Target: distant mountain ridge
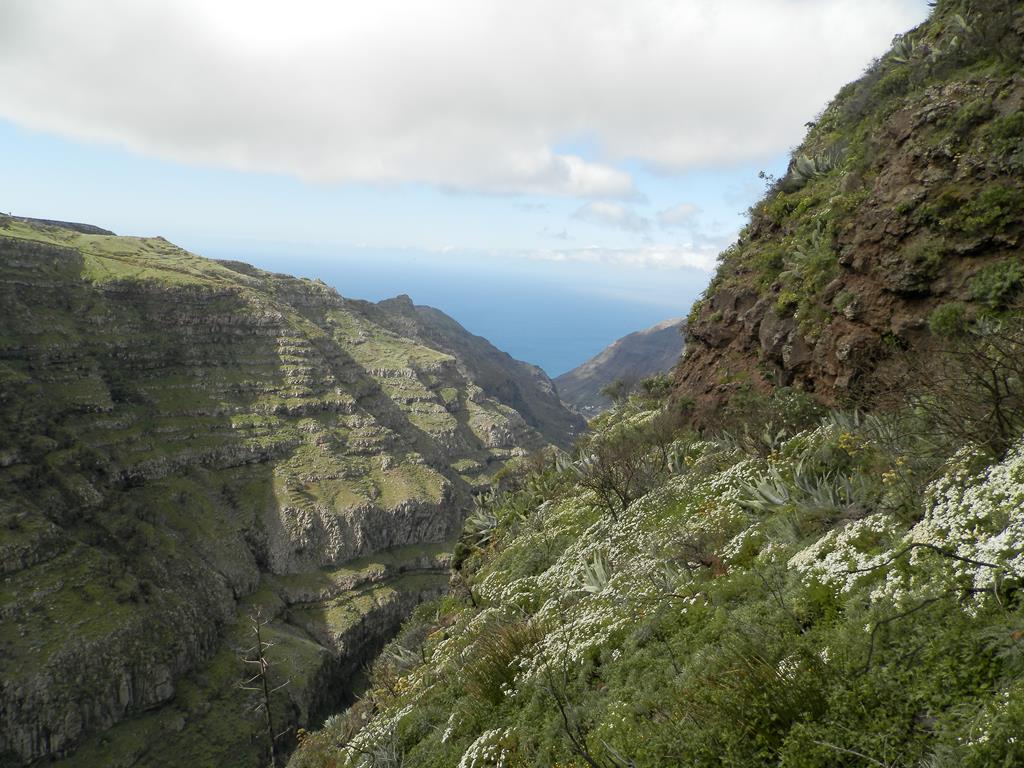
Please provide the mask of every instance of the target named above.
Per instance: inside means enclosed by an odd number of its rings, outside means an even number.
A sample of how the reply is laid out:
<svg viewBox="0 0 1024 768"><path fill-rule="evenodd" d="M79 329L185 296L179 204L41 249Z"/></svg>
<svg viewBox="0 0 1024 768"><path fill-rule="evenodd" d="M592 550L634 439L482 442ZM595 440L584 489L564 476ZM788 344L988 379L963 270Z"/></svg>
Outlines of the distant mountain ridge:
<svg viewBox="0 0 1024 768"><path fill-rule="evenodd" d="M669 373L678 362L684 347L683 330L686 318L678 317L663 321L649 328L629 334L614 342L597 355L574 369L555 378L555 384L561 399L589 418L611 406L611 400L601 393L602 389L619 380L637 384L641 379L660 373Z"/></svg>
<svg viewBox="0 0 1024 768"><path fill-rule="evenodd" d="M104 235L115 236L114 232L91 224L48 219L43 219L28 217L13 216L9 218L31 225L36 225L61 228L84 234Z"/></svg>

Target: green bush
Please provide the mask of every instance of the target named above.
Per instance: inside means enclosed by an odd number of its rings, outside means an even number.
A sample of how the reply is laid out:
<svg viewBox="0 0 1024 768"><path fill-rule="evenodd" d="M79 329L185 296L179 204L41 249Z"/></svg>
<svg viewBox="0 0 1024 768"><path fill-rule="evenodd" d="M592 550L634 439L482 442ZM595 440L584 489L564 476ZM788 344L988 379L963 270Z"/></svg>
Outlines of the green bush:
<svg viewBox="0 0 1024 768"><path fill-rule="evenodd" d="M964 202L948 216L940 220L940 224L949 231L960 232L970 235L993 235L1003 232L1012 225L1019 225L1024 218L1024 191L1017 184L989 184L978 195Z"/></svg>
<svg viewBox="0 0 1024 768"><path fill-rule="evenodd" d="M659 374L654 376L643 379L640 383L642 390L647 396L657 400L662 400L666 398L671 394L673 386L672 379L667 375L663 374Z"/></svg>
<svg viewBox="0 0 1024 768"><path fill-rule="evenodd" d="M872 90L872 98L876 101L883 101L891 97L903 96L910 89L912 81L912 73L906 68L901 67L890 70L877 81Z"/></svg>
<svg viewBox="0 0 1024 768"><path fill-rule="evenodd" d="M782 317L791 316L800 303L800 296L794 291L790 290L786 290L779 293L774 304L775 311Z"/></svg>
<svg viewBox="0 0 1024 768"><path fill-rule="evenodd" d="M846 310L846 308L852 305L856 302L856 294L848 290L841 290L834 298L832 303L836 310L842 312Z"/></svg>
<svg viewBox="0 0 1024 768"><path fill-rule="evenodd" d="M750 262L754 270L759 277L759 281L762 286L769 286L778 277L784 266L787 252L780 246L773 244L749 254Z"/></svg>
<svg viewBox="0 0 1024 768"><path fill-rule="evenodd" d="M952 302L938 306L929 316L928 322L931 332L938 336L952 336L960 333L964 330L966 322L966 306L960 302Z"/></svg>
<svg viewBox="0 0 1024 768"><path fill-rule="evenodd" d="M1016 111L1010 114L991 121L982 131L982 148L996 158L1002 161L1004 171L1013 172L1024 169L1024 112Z"/></svg>
<svg viewBox="0 0 1024 768"><path fill-rule="evenodd" d="M1016 111L992 121L985 129L985 137L995 142L1013 142L1019 148L1018 141L1024 137L1024 112Z"/></svg>
<svg viewBox="0 0 1024 768"><path fill-rule="evenodd" d="M981 96L970 100L960 107L950 120L953 131L962 137L967 135L973 128L989 119L995 111L990 98Z"/></svg>
<svg viewBox="0 0 1024 768"><path fill-rule="evenodd" d="M913 240L902 251L902 265L908 288L920 289L924 288L934 280L941 272L945 259L945 251L940 241L926 238Z"/></svg>
<svg viewBox="0 0 1024 768"><path fill-rule="evenodd" d="M970 296L973 300L983 303L991 309L997 310L1005 308L1013 298L1024 286L1024 265L1016 258L1009 258L990 265L984 268L971 279L969 286Z"/></svg>

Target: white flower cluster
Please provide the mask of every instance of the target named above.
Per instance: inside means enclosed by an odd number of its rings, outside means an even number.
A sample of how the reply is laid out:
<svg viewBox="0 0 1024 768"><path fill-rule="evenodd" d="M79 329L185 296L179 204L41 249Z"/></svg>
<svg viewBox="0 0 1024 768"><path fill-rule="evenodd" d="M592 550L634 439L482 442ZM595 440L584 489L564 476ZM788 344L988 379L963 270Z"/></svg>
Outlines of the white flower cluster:
<svg viewBox="0 0 1024 768"><path fill-rule="evenodd" d="M909 541L930 544L944 548L963 558L999 566L995 568L969 563L957 562L952 566L956 574L969 577L975 589L988 589L1001 574L1024 579L1024 442L1020 442L1003 461L973 475L968 474L955 465L953 470L933 484L929 494L931 502L923 519L910 532ZM928 555L922 552L914 555L919 559Z"/></svg>
<svg viewBox="0 0 1024 768"><path fill-rule="evenodd" d="M461 719L458 712L452 712L446 724L446 728L442 735L441 740L442 743L447 743L460 724Z"/></svg>
<svg viewBox="0 0 1024 768"><path fill-rule="evenodd" d="M834 529L789 559L789 567L842 591L848 591L864 580L883 579L870 594L872 601L886 600L901 605L911 597L934 595L958 585L982 592L1003 578L1024 579L1024 441L1003 460L982 470L970 469L982 460L967 449L960 452L949 461L947 472L928 488L922 520L900 536L898 523L884 513L876 513Z"/></svg>
<svg viewBox="0 0 1024 768"><path fill-rule="evenodd" d="M523 670L516 680L517 686L522 687L525 683L542 675L549 669L560 669L580 664L590 652L612 645L612 638L631 624L630 620L606 600L591 597L582 599L571 605L567 605L556 598L549 599L538 613L539 620L552 627L544 636L529 659L523 659Z"/></svg>
<svg viewBox="0 0 1024 768"><path fill-rule="evenodd" d="M748 553L762 551L764 543L764 534L757 525L752 525L743 529L729 540L722 548L722 554L723 560L730 562L738 560Z"/></svg>
<svg viewBox="0 0 1024 768"><path fill-rule="evenodd" d="M867 570L884 563L890 556L889 548L893 540L897 539L900 532L896 523L886 513L875 513L858 520L849 521L841 527L833 528L806 548L798 552L789 559L788 566L804 574L809 575L841 592L848 592L862 579L869 576L871 572Z"/></svg>
<svg viewBox="0 0 1024 768"><path fill-rule="evenodd" d="M538 588L538 577L528 576L517 579L510 580L498 571L494 571L486 576L476 587L477 594L485 602L493 605L524 608L530 604Z"/></svg>
<svg viewBox="0 0 1024 768"><path fill-rule="evenodd" d="M409 704L394 712L378 714L368 722L364 728L351 740L349 748L344 751L344 765L348 768L372 768L376 763L375 754L385 750L394 743L396 730L399 724L413 709L413 704Z"/></svg>
<svg viewBox="0 0 1024 768"><path fill-rule="evenodd" d="M791 655L780 660L777 665L776 671L780 678L786 680L791 680L795 678L800 669L801 665L799 659L795 656Z"/></svg>
<svg viewBox="0 0 1024 768"><path fill-rule="evenodd" d="M506 768L509 760L509 750L504 743L510 732L506 727L484 731L466 750L459 761L458 768Z"/></svg>

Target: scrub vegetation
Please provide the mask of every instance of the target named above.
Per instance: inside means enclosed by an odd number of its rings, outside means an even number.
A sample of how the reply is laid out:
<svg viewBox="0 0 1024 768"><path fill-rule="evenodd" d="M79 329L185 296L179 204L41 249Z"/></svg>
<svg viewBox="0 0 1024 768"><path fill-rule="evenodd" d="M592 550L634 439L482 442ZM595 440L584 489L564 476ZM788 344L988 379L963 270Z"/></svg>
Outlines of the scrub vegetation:
<svg viewBox="0 0 1024 768"><path fill-rule="evenodd" d="M1017 408L1014 440L1003 441L1001 425L964 410L958 423L929 400L941 392L922 389L896 409L874 413L819 410L800 393L784 389L735 407L727 429L699 434L679 424L677 403L635 394L592 423L593 432L571 455L550 450L506 472L463 529L453 594L420 607L372 667L371 689L355 706L304 738L291 766L567 766L764 765L1009 766L1024 760L1024 609L1020 587L1024 569L1024 430ZM983 381L968 377L957 384L971 402L995 404ZM1011 366L1024 356L1024 330L1008 323L999 327L1017 354ZM1014 399L1024 396L1024 381L1017 370L1007 375ZM951 349L941 361L951 369L973 365Z"/></svg>
<svg viewBox="0 0 1024 768"><path fill-rule="evenodd" d="M713 282L689 316L686 350L672 381L616 390L615 404L569 452L547 450L502 471L469 518L457 547L450 595L420 607L372 667L369 690L357 703L305 736L291 763L294 768L397 766L640 768L644 766L943 767L1024 765L1024 335L1024 199L1021 195L1024 9L1005 0L941 0L926 23L902 36L813 121L784 178L771 180L738 241L723 253Z"/></svg>

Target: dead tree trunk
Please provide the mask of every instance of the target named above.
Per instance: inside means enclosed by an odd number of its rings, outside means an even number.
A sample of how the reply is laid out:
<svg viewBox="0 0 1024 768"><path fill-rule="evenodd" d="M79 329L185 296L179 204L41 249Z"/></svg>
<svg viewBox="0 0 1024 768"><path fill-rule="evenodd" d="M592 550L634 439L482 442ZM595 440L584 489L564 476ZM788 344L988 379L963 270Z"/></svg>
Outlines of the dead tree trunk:
<svg viewBox="0 0 1024 768"><path fill-rule="evenodd" d="M260 696L260 701L253 710L257 712L263 710L267 738L269 743L271 768L278 768L276 749L276 741L287 732L275 733L271 708L271 695L289 684L290 680L272 688L269 679L270 662L266 656L266 651L273 646L272 642L263 640L262 629L268 622L263 620L261 611L258 607L250 616L255 645L245 651L241 661L247 664L256 666L256 673L240 685L243 690L254 692Z"/></svg>

